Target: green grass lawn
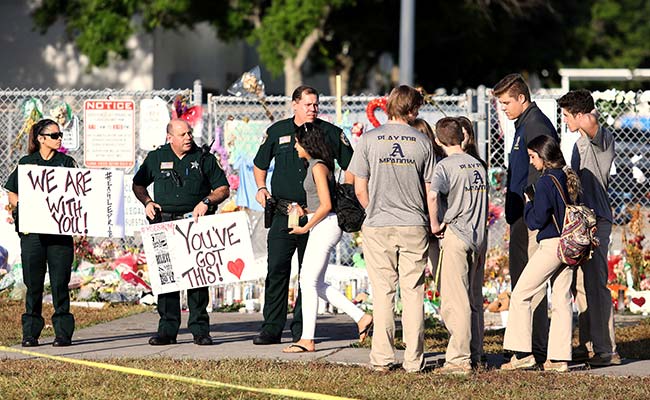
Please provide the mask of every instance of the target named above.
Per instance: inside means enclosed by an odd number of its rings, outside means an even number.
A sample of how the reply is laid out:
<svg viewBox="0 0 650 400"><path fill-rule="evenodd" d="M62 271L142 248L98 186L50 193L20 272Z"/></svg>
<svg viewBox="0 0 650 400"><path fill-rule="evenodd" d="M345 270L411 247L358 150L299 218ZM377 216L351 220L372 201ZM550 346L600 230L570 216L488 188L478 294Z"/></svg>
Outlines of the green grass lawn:
<svg viewBox="0 0 650 400"><path fill-rule="evenodd" d="M265 360L235 359L215 361L156 359L125 359L107 360L108 363L171 374L261 388L286 388L363 399L612 399L650 399L650 377L638 378L605 377L573 372L565 374L534 372L501 372L494 370L483 370L466 377L440 376L433 373L409 374L399 370L385 374L370 371L364 367L327 364L319 362L306 363ZM138 376L49 360L9 360L0 358L0 399L268 399L280 397L231 389L213 388L149 377ZM619 352L626 358L650 358L650 320L646 319L638 323L617 328ZM20 342L20 319L23 303L0 299L0 344L10 345ZM100 310L78 309L73 311L80 327L122 317L146 310L145 307L121 305ZM425 335L427 351L444 352L448 333L437 323L428 323ZM502 331L486 332L485 348L488 353L501 353ZM52 313L51 307L46 307L46 321Z"/></svg>

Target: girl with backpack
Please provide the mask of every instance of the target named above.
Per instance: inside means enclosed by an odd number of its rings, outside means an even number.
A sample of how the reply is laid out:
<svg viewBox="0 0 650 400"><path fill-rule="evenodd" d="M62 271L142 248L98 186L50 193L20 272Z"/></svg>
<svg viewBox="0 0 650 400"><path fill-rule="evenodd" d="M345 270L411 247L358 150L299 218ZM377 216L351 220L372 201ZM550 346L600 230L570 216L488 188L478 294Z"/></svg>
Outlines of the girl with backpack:
<svg viewBox="0 0 650 400"><path fill-rule="evenodd" d="M335 183L333 174L334 168L334 160L325 141L325 133L313 123L306 123L296 129L295 140L295 147L299 157L306 160L307 172L304 182L308 208L304 209L296 204L290 206L301 216L307 214L308 222L303 227L296 225L291 227L290 234L310 234L303 257L304 261L300 275L300 288L302 299L303 333L300 340L283 349L285 353L315 352L315 328L319 296L347 314L357 323L360 342L366 338L372 325L373 318L357 307L340 292L326 283L324 279L330 253L340 239L342 234L333 205L333 194Z"/></svg>
<svg viewBox="0 0 650 400"><path fill-rule="evenodd" d="M541 135L530 141L527 146L530 162L542 175L533 188L526 188L524 218L529 229L538 231L537 236L538 248L528 262L522 273L510 299L509 319L505 334L503 348L515 352L509 362L501 366L502 371L535 367L536 362L532 352L532 342L531 337L533 312L545 294L547 281L552 281L552 314L549 335L547 359L543 366L544 370L567 372L572 352L572 318L571 289L573 270L561 262L557 254L566 206L563 198L572 203L576 202L580 192L579 177L566 164L558 142L546 135Z"/></svg>

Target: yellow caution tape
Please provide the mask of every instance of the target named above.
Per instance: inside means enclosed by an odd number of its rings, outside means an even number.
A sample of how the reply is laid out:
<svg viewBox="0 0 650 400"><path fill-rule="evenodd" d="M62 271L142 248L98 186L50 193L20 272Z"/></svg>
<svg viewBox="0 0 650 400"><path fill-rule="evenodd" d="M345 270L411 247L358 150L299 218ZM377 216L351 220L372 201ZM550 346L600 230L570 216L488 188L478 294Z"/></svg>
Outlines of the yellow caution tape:
<svg viewBox="0 0 650 400"><path fill-rule="evenodd" d="M68 358L1 346L0 351L17 353L34 357L44 358L62 362L115 371L130 374L170 380L198 385L208 387L225 388L294 398L318 400L355 400L350 398L289 389L265 388L260 388L231 384L221 382L175 375L146 370L98 362Z"/></svg>

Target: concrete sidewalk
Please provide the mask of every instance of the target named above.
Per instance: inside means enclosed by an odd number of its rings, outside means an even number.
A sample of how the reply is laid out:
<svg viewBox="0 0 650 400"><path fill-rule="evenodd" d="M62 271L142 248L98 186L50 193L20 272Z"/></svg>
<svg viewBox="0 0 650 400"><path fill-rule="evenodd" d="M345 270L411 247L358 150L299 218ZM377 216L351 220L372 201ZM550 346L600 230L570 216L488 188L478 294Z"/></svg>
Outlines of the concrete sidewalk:
<svg viewBox="0 0 650 400"><path fill-rule="evenodd" d="M192 336L187 329L181 329L177 339L179 344L166 346L150 346L147 342L149 337L154 334L157 326L158 316L156 312L147 312L122 319L80 330L74 334L72 347L51 347L52 338L40 338L40 346L26 350L52 355L97 360L109 358L141 358L164 357L180 359L192 359L215 360L227 358L255 358L279 360L319 361L355 365L367 365L368 361L369 349L350 347L358 341L357 325L345 315L322 315L318 317L316 352L310 353L290 354L282 353L282 349L292 341L287 330L280 345L253 346L252 339L257 333L262 321L262 314L214 313L210 314L211 334L216 343L212 346L197 346L192 343ZM650 360L624 360L623 365L590 370L584 368L584 364L575 364L571 369L596 374L626 376L650 376ZM426 353L426 366L432 366L444 360L444 353ZM500 365L503 358L499 355L488 355L488 364L494 367ZM15 353L0 352L0 358L13 359L30 357ZM188 314L183 312L182 327L186 326ZM401 362L403 351L397 351L397 359Z"/></svg>

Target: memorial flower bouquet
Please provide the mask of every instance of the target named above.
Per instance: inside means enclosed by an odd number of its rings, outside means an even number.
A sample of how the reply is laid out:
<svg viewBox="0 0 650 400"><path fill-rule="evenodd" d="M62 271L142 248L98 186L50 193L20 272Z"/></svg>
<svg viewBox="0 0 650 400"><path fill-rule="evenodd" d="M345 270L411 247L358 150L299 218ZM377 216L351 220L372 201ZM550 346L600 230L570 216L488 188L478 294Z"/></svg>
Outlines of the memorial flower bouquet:
<svg viewBox="0 0 650 400"><path fill-rule="evenodd" d="M248 71L243 73L240 79L239 79L231 85L227 91L231 94L238 97L252 97L257 99L263 108L267 117L272 122L275 120L272 112L269 108L265 98L265 85L261 78L261 72L259 66L256 66Z"/></svg>

